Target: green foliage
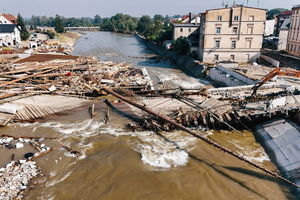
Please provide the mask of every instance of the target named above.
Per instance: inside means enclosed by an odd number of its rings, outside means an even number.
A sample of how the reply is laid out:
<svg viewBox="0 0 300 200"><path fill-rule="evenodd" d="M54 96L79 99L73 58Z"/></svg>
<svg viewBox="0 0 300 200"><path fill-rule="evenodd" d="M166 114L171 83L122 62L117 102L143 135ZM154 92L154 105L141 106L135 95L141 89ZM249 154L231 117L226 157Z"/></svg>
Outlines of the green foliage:
<svg viewBox="0 0 300 200"><path fill-rule="evenodd" d="M153 37L154 29L154 25L152 19L148 16L143 16L139 19L137 27L137 31L147 39L152 39Z"/></svg>
<svg viewBox="0 0 300 200"><path fill-rule="evenodd" d="M54 23L55 31L58 33L64 33L64 27L61 19L60 16L56 15L55 20L55 25Z"/></svg>
<svg viewBox="0 0 300 200"><path fill-rule="evenodd" d="M97 14L94 18L93 23L94 25L99 26L100 26L101 21L101 17Z"/></svg>
<svg viewBox="0 0 300 200"><path fill-rule="evenodd" d="M88 27L95 26L99 26L99 25L101 21L101 17L98 15L97 15L93 18L88 17L74 18L75 17L70 18L60 17L61 20L64 27L85 27L90 26ZM33 15L27 22L29 25L40 26L54 27L55 25L55 18L53 17L39 16L35 16Z"/></svg>
<svg viewBox="0 0 300 200"><path fill-rule="evenodd" d="M17 22L17 26L20 27L20 34L21 40L26 40L28 39L30 35L26 28L23 17L20 15L20 14L19 12Z"/></svg>
<svg viewBox="0 0 300 200"><path fill-rule="evenodd" d="M280 8L274 8L276 9L272 9L267 12L267 19L270 20L275 18L275 16L283 12L288 11L288 9Z"/></svg>
<svg viewBox="0 0 300 200"><path fill-rule="evenodd" d="M121 12L110 18L105 18L101 20L100 26L100 30L110 31L124 33L133 33L136 31L137 25L137 19L128 15L122 14Z"/></svg>
<svg viewBox="0 0 300 200"><path fill-rule="evenodd" d="M173 26L169 25L169 26L166 25L163 30L160 31L156 40L157 43L161 44L165 41L168 40L172 40L173 34Z"/></svg>
<svg viewBox="0 0 300 200"><path fill-rule="evenodd" d="M190 51L190 45L186 37L179 37L174 43L174 50L178 52L179 54L183 55L187 55Z"/></svg>

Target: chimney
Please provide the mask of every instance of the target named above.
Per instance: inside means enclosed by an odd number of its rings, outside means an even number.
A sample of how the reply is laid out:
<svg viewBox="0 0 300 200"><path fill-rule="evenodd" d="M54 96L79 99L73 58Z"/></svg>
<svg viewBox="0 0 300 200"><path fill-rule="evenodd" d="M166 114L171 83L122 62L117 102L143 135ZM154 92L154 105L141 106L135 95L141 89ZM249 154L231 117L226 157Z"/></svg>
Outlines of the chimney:
<svg viewBox="0 0 300 200"><path fill-rule="evenodd" d="M189 16L189 23L191 23L192 18L191 14L192 15L190 11Z"/></svg>

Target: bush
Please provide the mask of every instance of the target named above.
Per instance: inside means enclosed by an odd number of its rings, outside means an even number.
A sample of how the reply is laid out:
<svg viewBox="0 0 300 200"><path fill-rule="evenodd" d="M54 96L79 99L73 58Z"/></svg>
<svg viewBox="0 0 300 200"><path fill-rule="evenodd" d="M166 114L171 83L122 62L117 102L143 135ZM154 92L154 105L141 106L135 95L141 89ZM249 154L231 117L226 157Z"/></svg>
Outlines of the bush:
<svg viewBox="0 0 300 200"><path fill-rule="evenodd" d="M187 55L190 51L190 44L186 37L179 37L174 43L174 50L178 52L179 54L183 55Z"/></svg>

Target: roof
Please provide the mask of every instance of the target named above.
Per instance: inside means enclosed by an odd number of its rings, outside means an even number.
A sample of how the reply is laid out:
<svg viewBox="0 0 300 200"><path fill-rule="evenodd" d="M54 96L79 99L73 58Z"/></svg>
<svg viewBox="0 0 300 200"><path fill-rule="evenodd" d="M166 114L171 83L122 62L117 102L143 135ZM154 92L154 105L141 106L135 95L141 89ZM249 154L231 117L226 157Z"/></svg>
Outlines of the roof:
<svg viewBox="0 0 300 200"><path fill-rule="evenodd" d="M179 23L174 23L174 25L173 23L174 27L199 27L199 24L189 23L183 23L185 24Z"/></svg>
<svg viewBox="0 0 300 200"><path fill-rule="evenodd" d="M282 12L278 15L282 15L280 16L285 15L292 15L292 11L286 11Z"/></svg>
<svg viewBox="0 0 300 200"><path fill-rule="evenodd" d="M296 5L294 5L293 8L300 8L300 4Z"/></svg>
<svg viewBox="0 0 300 200"><path fill-rule="evenodd" d="M241 7L245 8L254 9L266 11L268 10L266 9L259 8L246 6L240 5L237 6L231 7L226 7L222 8L212 9L206 10L206 12L209 11L219 10L226 9L236 8Z"/></svg>
<svg viewBox="0 0 300 200"><path fill-rule="evenodd" d="M10 14L0 14L12 23L16 23L17 22L17 18L14 16Z"/></svg>
<svg viewBox="0 0 300 200"><path fill-rule="evenodd" d="M17 26L14 24L0 24L0 33L10 33L14 32L14 31Z"/></svg>
<svg viewBox="0 0 300 200"><path fill-rule="evenodd" d="M289 18L287 19L285 19L280 28L280 30L288 30L290 26L290 23L291 19Z"/></svg>

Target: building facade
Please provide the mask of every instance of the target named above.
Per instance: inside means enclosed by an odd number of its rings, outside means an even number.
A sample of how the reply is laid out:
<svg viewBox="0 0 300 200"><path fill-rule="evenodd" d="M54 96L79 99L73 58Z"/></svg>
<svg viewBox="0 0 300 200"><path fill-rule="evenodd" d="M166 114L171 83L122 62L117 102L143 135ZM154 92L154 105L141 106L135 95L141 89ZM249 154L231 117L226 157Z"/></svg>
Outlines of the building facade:
<svg viewBox="0 0 300 200"><path fill-rule="evenodd" d="M292 10L292 14L290 26L288 35L287 50L289 54L300 57L300 4L295 6L294 6Z"/></svg>
<svg viewBox="0 0 300 200"><path fill-rule="evenodd" d="M6 47L17 46L21 41L20 35L20 31L18 27L14 24L0 24L0 47Z"/></svg>
<svg viewBox="0 0 300 200"><path fill-rule="evenodd" d="M266 15L266 10L257 8L247 7L238 5L231 7L209 10L202 14L200 22L199 58L201 62L210 63L214 63L222 61L233 61L241 63L255 61L260 55L265 27Z"/></svg>

